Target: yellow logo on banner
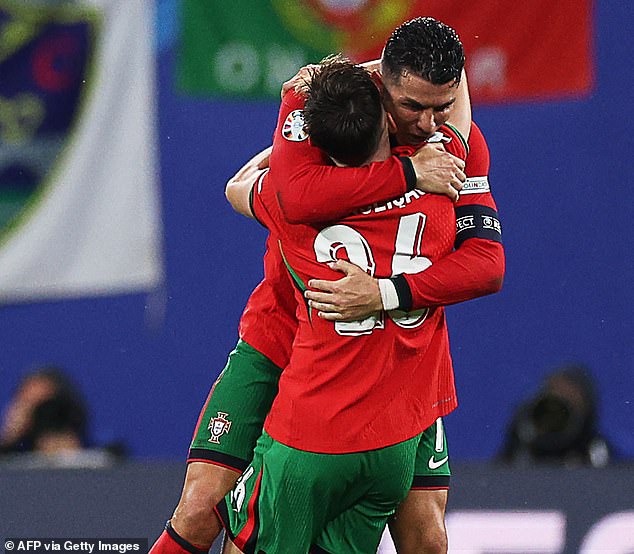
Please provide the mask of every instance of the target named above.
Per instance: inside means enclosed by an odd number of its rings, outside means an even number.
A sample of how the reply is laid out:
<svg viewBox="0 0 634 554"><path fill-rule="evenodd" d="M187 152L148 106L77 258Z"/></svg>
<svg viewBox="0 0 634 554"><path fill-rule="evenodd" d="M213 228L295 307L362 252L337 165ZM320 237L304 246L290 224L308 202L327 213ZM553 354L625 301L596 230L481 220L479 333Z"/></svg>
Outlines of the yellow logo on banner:
<svg viewBox="0 0 634 554"><path fill-rule="evenodd" d="M416 0L271 0L274 9L287 28L297 40L317 50L332 50L332 45L324 44L325 33L334 43L335 48L350 53L380 47L394 28L407 19Z"/></svg>

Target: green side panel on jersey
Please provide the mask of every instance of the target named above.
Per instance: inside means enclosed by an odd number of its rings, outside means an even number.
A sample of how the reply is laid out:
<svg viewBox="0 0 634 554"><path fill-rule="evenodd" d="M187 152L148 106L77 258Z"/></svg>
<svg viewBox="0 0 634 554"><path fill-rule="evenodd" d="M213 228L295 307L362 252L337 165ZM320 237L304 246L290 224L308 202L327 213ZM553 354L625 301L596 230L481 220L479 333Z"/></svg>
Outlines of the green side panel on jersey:
<svg viewBox="0 0 634 554"><path fill-rule="evenodd" d="M283 251L282 245L280 240L278 240L278 244L282 258L287 269L296 287L301 291L308 313L309 318L312 322L312 309L304 295L308 287L302 280L289 263Z"/></svg>

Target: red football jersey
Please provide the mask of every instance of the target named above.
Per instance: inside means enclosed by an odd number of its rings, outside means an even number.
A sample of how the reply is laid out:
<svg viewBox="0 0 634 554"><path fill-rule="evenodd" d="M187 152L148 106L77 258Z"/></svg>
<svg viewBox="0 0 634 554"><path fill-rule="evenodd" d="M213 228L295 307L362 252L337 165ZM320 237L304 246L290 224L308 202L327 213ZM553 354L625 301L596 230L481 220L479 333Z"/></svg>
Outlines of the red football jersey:
<svg viewBox="0 0 634 554"><path fill-rule="evenodd" d="M302 294L310 278L336 279L341 275L328 268L327 262L344 257L378 278L423 271L452 250L455 238L455 215L453 205L448 198L411 191L391 201L370 206L331 225L304 225L285 222L278 200L279 191L289 186L284 166L301 160L306 137L299 133L294 135L288 129L300 104L284 102L274 140L274 151L278 154L276 164L271 159L271 170L254 188L252 205L255 216L276 235L288 269L295 282L300 307L298 311L299 325L289 365L282 374L279 392L265 424L266 431L279 442L304 450L328 453L352 452L379 448L405 440L428 428L438 417L446 414L457 406L444 310L439 308L411 313L395 312L377 314L361 322L335 323L316 317L304 302ZM458 139L448 129L437 138L449 141L446 147L464 156L464 150Z"/></svg>
<svg viewBox="0 0 634 554"><path fill-rule="evenodd" d="M274 362L278 367L283 368L287 365L290 358L292 344L297 328L297 319L296 315L297 301L294 295L293 286L279 251L276 238L269 234L266 243L266 251L263 258L264 270L264 278L254 290L248 300L239 323L239 336L244 341Z"/></svg>
<svg viewBox="0 0 634 554"><path fill-rule="evenodd" d="M450 304L477 298L500 290L505 268L504 250L500 239L499 224L494 201L488 186L489 153L484 137L476 125L472 123L466 171L469 182L456 207L459 223L465 223L458 235L456 250L425 272L400 279L399 298L403 297L402 305L415 308ZM335 220L348 214L355 208L402 195L404 191L414 189L416 177L408 158L392 157L388 161L361 168L339 168L329 164L321 150L310 146L309 141L298 140L296 150L302 154L300 161L286 160L283 153L274 149L271 158L271 166L274 170L279 163L287 175L289 186L279 191L279 203L287 220L293 223L316 223ZM292 91L283 98L283 108L290 109L286 130L289 138L302 139L301 126L297 124L303 104ZM468 227L474 215L482 223L473 231ZM498 226L497 230L485 229L489 223ZM405 149L401 154L408 153L412 149Z"/></svg>
<svg viewBox="0 0 634 554"><path fill-rule="evenodd" d="M469 140L469 148L465 170L467 180L455 206L457 218L457 233L456 250L432 266L428 271L415 275L405 275L401 281L406 296L410 299L409 303L404 303L408 308L426 306L447 305L472 299L496 292L500 289L505 269L504 250L501 241L501 230L495 202L490 189L488 176L490 160L488 147L485 138L476 124L472 122Z"/></svg>
<svg viewBox="0 0 634 554"><path fill-rule="evenodd" d="M331 187L329 197L322 202L311 197L312 193L299 187L291 188L285 204L295 217L304 218L308 221L317 213L320 220L326 220L342 202L353 208L401 195L409 188L413 188L416 178L409 160L396 157L361 168L352 168L342 173L337 172L335 167L327 166L331 163L321 150L297 140L297 145L301 150L301 155L282 163L304 179L319 180L334 173L339 183L347 184L342 195ZM252 346L282 368L287 365L297 324L296 311L297 304L289 278L276 245L276 239L269 236L264 261L264 278L251 295L239 323L239 337ZM291 139L302 136L302 130L291 117L282 131ZM292 93L285 98L293 98L297 106L303 107L303 100ZM278 152L274 151L271 162L273 166L278 166ZM289 182L295 178L289 173Z"/></svg>

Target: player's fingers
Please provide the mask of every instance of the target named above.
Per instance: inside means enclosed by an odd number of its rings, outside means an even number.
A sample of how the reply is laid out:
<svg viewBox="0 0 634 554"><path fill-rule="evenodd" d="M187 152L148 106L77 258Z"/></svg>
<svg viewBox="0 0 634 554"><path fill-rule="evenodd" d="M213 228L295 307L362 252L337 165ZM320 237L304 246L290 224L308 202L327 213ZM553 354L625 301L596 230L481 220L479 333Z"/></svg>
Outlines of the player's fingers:
<svg viewBox="0 0 634 554"><path fill-rule="evenodd" d="M458 157L457 157L450 153L448 153L451 157L454 162L460 169L464 169L466 165L465 161Z"/></svg>
<svg viewBox="0 0 634 554"><path fill-rule="evenodd" d="M281 98L283 99L286 93L290 90L295 87L297 77L295 76L290 79L286 81L282 84L281 94Z"/></svg>
<svg viewBox="0 0 634 554"><path fill-rule="evenodd" d="M428 143L428 144L420 148L426 148L436 150L443 153L443 156L446 152L446 149L442 143Z"/></svg>
<svg viewBox="0 0 634 554"><path fill-rule="evenodd" d="M309 285L313 288L322 289L320 290L306 290L304 295L308 300L312 300L320 302L326 302L331 303L333 295L332 292L323 292L323 287L319 286L312 286L313 281L309 281ZM323 281L323 283L331 283L328 281ZM320 281L313 280L318 283Z"/></svg>
<svg viewBox="0 0 634 554"><path fill-rule="evenodd" d="M340 271L348 275L357 271L361 271L359 267L345 260L338 260L328 264L331 269L335 270Z"/></svg>
<svg viewBox="0 0 634 554"><path fill-rule="evenodd" d="M463 183L464 182L466 181L466 175L463 170L459 170L457 171L456 171L455 175L459 181Z"/></svg>
<svg viewBox="0 0 634 554"><path fill-rule="evenodd" d="M453 202L456 202L459 198L459 194L458 190L456 190L455 186L452 181L452 183L448 185L447 186L445 193Z"/></svg>
<svg viewBox="0 0 634 554"><path fill-rule="evenodd" d="M335 312L324 312L320 311L319 313L318 311L318 316L323 319L330 321L340 321L344 319L344 317L342 314Z"/></svg>
<svg viewBox="0 0 634 554"><path fill-rule="evenodd" d="M463 183L456 177L454 177L450 183L450 184L456 191L460 192L463 188Z"/></svg>
<svg viewBox="0 0 634 554"><path fill-rule="evenodd" d="M308 303L312 309L317 310L321 312L326 312L330 313L338 311L336 307L332 304L328 303L317 302L310 299Z"/></svg>

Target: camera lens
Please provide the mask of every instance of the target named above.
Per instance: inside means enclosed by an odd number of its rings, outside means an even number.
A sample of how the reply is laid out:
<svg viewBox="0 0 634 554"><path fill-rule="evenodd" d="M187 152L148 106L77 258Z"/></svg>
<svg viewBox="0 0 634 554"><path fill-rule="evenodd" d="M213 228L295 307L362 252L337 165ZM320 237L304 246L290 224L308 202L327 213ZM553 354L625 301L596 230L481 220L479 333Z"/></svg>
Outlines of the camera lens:
<svg viewBox="0 0 634 554"><path fill-rule="evenodd" d="M549 395L538 399L533 408L532 419L536 429L539 434L546 433L560 433L565 431L570 424L571 412L570 408L564 400L558 397Z"/></svg>

